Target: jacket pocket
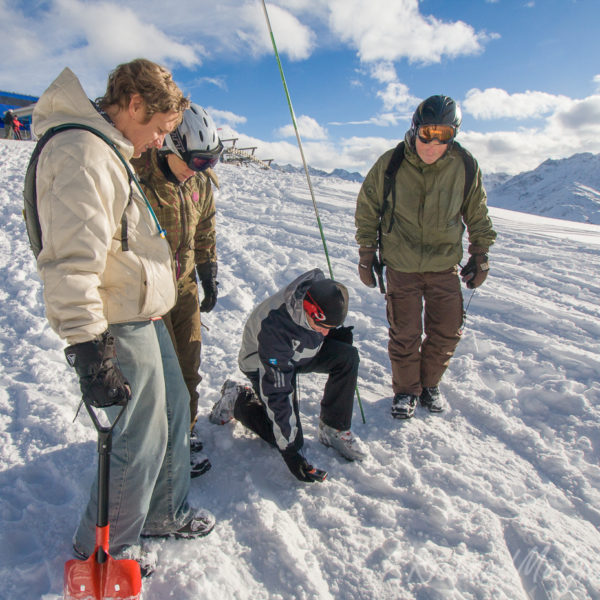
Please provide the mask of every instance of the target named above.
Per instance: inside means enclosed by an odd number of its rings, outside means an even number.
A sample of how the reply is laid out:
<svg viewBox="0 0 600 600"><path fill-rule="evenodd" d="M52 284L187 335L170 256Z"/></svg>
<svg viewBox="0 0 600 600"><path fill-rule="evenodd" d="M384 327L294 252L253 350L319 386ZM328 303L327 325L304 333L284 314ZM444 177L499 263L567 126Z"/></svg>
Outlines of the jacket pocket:
<svg viewBox="0 0 600 600"><path fill-rule="evenodd" d="M164 315L172 308L175 303L176 297L176 284L175 275L170 265L165 262L158 262L144 257L138 256L141 267L140 316L143 318L150 318Z"/></svg>

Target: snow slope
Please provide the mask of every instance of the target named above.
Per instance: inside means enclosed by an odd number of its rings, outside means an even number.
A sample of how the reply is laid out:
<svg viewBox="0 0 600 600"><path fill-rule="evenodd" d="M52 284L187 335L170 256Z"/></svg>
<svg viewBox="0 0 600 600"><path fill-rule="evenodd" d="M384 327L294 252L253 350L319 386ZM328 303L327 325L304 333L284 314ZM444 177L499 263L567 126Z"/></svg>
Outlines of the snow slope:
<svg viewBox="0 0 600 600"><path fill-rule="evenodd" d="M487 188L489 205L550 217L594 224L600 224L600 154L580 153L567 158L556 160L548 159L531 171L525 172L495 186Z"/></svg>
<svg viewBox="0 0 600 600"><path fill-rule="evenodd" d="M491 275L471 299L464 338L442 384L451 409L437 416L420 409L410 422L393 421L384 301L379 292L362 287L357 275L353 219L358 184L325 177L313 180L335 277L348 285L351 293L350 319L361 355L359 388L367 424L363 424L356 405L353 428L369 447L371 457L362 464L348 463L316 441L319 396L324 376L303 376L299 385L309 460L330 473L325 484L302 484L291 477L279 454L234 422L220 428L206 418L226 377L242 378L235 363L243 322L252 307L302 272L316 266L327 269L305 179L300 175L220 165L222 188L217 198L220 295L217 307L205 320L199 432L214 468L192 483L191 500L212 510L219 520L213 533L203 540L156 542L160 568L144 585L144 600L235 600L573 599L600 598L600 383L600 281L600 226L541 218L494 208L491 212L500 237L491 252ZM21 213L21 184L31 144L0 140L0 576L0 598L56 600L61 597L63 563L70 558L70 540L96 470L95 431L85 414L72 421L79 398L77 382L64 360L63 345L45 322L41 286L27 245Z"/></svg>

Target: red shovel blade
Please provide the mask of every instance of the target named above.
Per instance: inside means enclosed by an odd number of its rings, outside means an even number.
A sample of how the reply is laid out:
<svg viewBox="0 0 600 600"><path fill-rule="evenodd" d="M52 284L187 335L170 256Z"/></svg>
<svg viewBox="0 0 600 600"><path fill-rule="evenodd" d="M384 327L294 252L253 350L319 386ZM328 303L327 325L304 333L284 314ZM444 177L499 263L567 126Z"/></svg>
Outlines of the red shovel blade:
<svg viewBox="0 0 600 600"><path fill-rule="evenodd" d="M106 561L101 564L97 562L96 552L84 561L73 559L65 563L64 576L64 600L138 600L141 592L141 576L139 564L135 560L123 559L115 560L109 554Z"/></svg>

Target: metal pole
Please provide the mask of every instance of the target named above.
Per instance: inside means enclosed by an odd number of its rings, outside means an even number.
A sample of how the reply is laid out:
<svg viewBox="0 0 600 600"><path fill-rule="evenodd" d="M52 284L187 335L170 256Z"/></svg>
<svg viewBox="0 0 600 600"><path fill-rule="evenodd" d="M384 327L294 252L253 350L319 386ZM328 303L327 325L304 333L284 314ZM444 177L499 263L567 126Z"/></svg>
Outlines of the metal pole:
<svg viewBox="0 0 600 600"><path fill-rule="evenodd" d="M326 242L317 206L311 179L304 153L302 144L290 96L274 36L267 10L265 0L261 0L264 14L275 55L278 65L295 133L303 164L313 205L323 245L329 272L331 279L334 279L333 271L331 265ZM363 422L366 423L363 409L358 387L356 387L356 394Z"/></svg>

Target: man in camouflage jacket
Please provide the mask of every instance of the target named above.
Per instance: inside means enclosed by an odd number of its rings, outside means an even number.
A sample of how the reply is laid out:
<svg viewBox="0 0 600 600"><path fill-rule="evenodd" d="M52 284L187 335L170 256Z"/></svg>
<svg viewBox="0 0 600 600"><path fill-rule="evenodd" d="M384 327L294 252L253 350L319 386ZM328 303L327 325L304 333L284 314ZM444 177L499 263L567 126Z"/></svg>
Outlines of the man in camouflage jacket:
<svg viewBox="0 0 600 600"><path fill-rule="evenodd" d="M139 158L132 161L145 192L166 234L174 258L178 294L176 304L163 318L173 340L185 381L190 394L190 406L191 428L195 425L199 394L196 389L201 380L199 372L201 357L201 312L210 312L217 302L217 267L215 217L216 212L212 184L218 188L218 178L212 169L196 172L188 168L185 162L173 153L151 148ZM204 298L199 306L197 275L203 288Z"/></svg>

